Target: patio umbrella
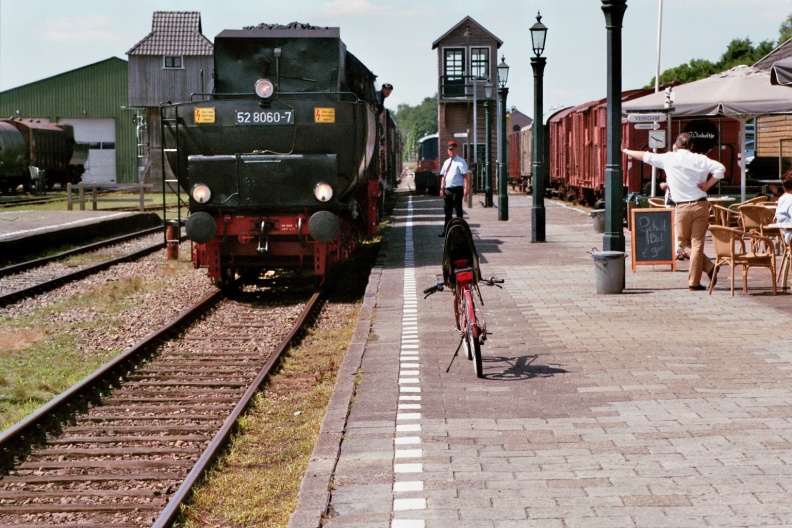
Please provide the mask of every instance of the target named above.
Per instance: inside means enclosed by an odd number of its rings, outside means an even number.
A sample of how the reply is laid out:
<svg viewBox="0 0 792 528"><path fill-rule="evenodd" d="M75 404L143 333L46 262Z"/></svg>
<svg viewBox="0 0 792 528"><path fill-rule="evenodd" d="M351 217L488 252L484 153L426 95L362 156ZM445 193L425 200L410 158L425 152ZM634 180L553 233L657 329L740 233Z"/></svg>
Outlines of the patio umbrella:
<svg viewBox="0 0 792 528"><path fill-rule="evenodd" d="M792 95L786 87L771 85L769 72L742 65L700 80L674 87L675 100L670 113L671 117L704 117L719 116L735 118L740 122L740 149L742 153L741 174L741 201L745 200L746 189L745 146L745 122L760 115L783 114L792 113ZM664 111L665 93L658 92L646 96L622 103L622 110L624 114L643 111L658 112Z"/></svg>
<svg viewBox="0 0 792 528"><path fill-rule="evenodd" d="M770 80L772 85L792 85L792 57L787 57L787 58L779 60L773 63L770 72Z"/></svg>

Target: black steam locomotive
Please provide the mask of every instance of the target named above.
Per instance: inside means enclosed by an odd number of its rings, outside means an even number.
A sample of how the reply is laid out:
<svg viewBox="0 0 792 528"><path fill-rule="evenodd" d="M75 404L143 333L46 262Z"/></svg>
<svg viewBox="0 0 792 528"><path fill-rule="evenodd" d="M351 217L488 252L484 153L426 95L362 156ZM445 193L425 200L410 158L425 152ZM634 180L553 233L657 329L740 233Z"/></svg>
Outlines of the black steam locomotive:
<svg viewBox="0 0 792 528"><path fill-rule="evenodd" d="M65 124L53 123L45 119L31 118L0 118L0 192L14 192L20 185L27 191L36 189L51 188L56 184L78 183L85 170L84 166L87 156L87 145L77 143L74 138L73 126Z"/></svg>
<svg viewBox="0 0 792 528"><path fill-rule="evenodd" d="M187 236L194 242L193 264L208 268L209 275L220 287L235 283L238 278L251 283L268 270L287 269L313 274L323 281L333 264L347 258L361 239L376 233L381 193L388 177L382 171L401 144L394 123L378 109L374 74L345 48L338 29L293 23L287 26L265 25L221 32L215 39L213 93L193 95L193 101L162 106L163 148L182 188L189 193L190 214L186 223Z"/></svg>

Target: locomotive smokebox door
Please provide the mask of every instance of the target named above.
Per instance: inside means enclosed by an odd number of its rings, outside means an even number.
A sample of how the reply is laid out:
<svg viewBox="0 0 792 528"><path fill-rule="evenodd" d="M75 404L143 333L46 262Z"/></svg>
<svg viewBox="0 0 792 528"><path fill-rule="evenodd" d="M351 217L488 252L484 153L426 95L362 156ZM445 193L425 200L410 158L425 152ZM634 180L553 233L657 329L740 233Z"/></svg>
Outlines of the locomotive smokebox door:
<svg viewBox="0 0 792 528"><path fill-rule="evenodd" d="M339 194L336 155L241 155L238 167L238 178L242 207L257 207L288 206L296 208L315 207L318 202L312 191L317 183L323 182L330 185L334 190L335 197ZM337 201L333 197L332 202Z"/></svg>

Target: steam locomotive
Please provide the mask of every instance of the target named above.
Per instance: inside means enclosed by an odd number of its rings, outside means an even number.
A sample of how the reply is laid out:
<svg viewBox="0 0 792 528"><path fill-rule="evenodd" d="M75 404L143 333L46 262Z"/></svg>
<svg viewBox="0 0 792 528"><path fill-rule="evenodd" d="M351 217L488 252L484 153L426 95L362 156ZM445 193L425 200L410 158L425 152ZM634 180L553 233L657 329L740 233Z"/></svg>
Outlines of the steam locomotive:
<svg viewBox="0 0 792 528"><path fill-rule="evenodd" d="M13 192L20 186L27 190L51 188L56 184L78 183L84 172L88 149L86 144L80 144L75 141L73 127L66 124L53 123L45 119L31 118L0 118L0 192Z"/></svg>
<svg viewBox="0 0 792 528"><path fill-rule="evenodd" d="M195 244L192 255L194 265L207 268L209 277L220 287L256 281L265 271L290 270L315 276L321 283L335 264L347 258L362 239L376 233L385 178L382 167L391 167L393 158L400 160L401 141L395 123L377 107L375 75L345 48L337 28L294 23L287 26L264 24L239 30L225 30L216 37L214 51L214 87L211 94L194 94L191 101L161 106L163 149L182 189L188 193L190 214L186 222L186 234Z"/></svg>

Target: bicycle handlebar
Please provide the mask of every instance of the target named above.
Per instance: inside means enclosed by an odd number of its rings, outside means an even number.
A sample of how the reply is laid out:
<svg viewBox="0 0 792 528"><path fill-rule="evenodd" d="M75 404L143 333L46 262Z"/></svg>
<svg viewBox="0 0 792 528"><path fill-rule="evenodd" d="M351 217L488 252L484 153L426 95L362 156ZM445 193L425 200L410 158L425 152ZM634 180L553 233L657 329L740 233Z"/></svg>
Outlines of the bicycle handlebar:
<svg viewBox="0 0 792 528"><path fill-rule="evenodd" d="M444 291L444 284L441 282L434 285L423 290L423 292L425 295L425 300L429 296L437 292ZM505 279L501 279L494 277L490 277L485 279L481 279L481 281L490 286L496 285L500 288L499 284L503 284L505 281Z"/></svg>

